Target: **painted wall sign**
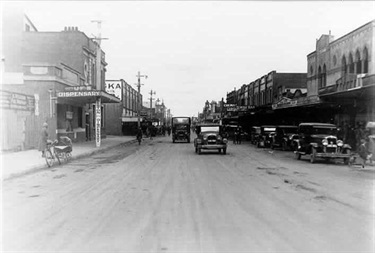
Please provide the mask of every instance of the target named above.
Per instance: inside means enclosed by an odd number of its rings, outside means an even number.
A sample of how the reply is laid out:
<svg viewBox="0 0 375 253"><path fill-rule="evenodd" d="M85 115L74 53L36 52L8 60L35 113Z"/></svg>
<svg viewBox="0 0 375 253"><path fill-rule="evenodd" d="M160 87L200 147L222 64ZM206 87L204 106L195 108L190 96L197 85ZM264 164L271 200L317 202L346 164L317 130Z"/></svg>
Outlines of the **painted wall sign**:
<svg viewBox="0 0 375 253"><path fill-rule="evenodd" d="M115 96L121 100L122 100L122 82L120 81L106 81L105 90L107 93Z"/></svg>
<svg viewBox="0 0 375 253"><path fill-rule="evenodd" d="M0 102L0 106L1 108L18 110L27 111L34 111L35 109L35 100L34 96L27 95L19 93L17 93L6 91L1 91Z"/></svg>

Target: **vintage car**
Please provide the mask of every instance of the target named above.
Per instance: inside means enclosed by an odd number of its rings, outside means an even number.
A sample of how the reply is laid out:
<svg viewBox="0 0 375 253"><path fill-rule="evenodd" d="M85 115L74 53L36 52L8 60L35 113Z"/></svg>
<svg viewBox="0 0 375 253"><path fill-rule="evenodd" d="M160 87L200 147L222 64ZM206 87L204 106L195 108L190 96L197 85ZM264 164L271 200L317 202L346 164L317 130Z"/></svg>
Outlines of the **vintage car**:
<svg viewBox="0 0 375 253"><path fill-rule="evenodd" d="M298 137L297 130L298 132L298 126L288 125L280 125L276 126L275 134L273 136L271 143L271 148L273 149L277 147L281 148L283 151L290 150L294 150L294 144Z"/></svg>
<svg viewBox="0 0 375 253"><path fill-rule="evenodd" d="M250 141L252 144L256 144L258 139L259 139L259 136L261 132L261 128L258 126L253 126L252 128L251 126L250 133Z"/></svg>
<svg viewBox="0 0 375 253"><path fill-rule="evenodd" d="M190 131L191 119L188 117L173 117L172 120L172 140L174 144L178 139L178 141L182 140L187 142L190 143Z"/></svg>
<svg viewBox="0 0 375 253"><path fill-rule="evenodd" d="M196 127L197 138L194 139L194 143L195 151L196 153L201 154L202 150L218 150L219 153L223 152L223 154L226 154L227 148L227 144L228 140L226 139L224 135L223 126L216 124L209 124L205 125L201 125Z"/></svg>
<svg viewBox="0 0 375 253"><path fill-rule="evenodd" d="M331 159L340 158L344 159L344 163L347 164L349 163L351 155L351 149L350 145L342 143L344 141L337 139L337 128L334 124L318 123L301 123L298 128L298 133L299 137L297 141L297 148L295 152L296 158L300 159L302 155L310 155L310 162L314 163L318 157L319 158Z"/></svg>
<svg viewBox="0 0 375 253"><path fill-rule="evenodd" d="M275 135L276 126L266 125L264 125L260 127L260 133L255 143L258 148L265 147L270 147L271 141L273 137L274 133Z"/></svg>

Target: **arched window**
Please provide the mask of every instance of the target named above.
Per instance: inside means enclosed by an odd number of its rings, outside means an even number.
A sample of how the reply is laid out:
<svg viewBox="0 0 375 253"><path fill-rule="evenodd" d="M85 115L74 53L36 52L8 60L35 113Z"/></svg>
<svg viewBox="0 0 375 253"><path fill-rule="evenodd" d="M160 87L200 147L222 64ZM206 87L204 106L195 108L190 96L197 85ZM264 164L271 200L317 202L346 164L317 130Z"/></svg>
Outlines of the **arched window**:
<svg viewBox="0 0 375 253"><path fill-rule="evenodd" d="M319 65L318 72L318 88L321 88L322 86L322 73L321 68Z"/></svg>
<svg viewBox="0 0 375 253"><path fill-rule="evenodd" d="M363 69L362 73L368 73L368 52L366 47L363 52Z"/></svg>
<svg viewBox="0 0 375 253"><path fill-rule="evenodd" d="M355 57L356 73L358 74L362 73L362 64L360 56L360 53L357 49Z"/></svg>
<svg viewBox="0 0 375 253"><path fill-rule="evenodd" d="M343 56L341 66L343 75L345 75L347 72L346 58L347 57Z"/></svg>
<svg viewBox="0 0 375 253"><path fill-rule="evenodd" d="M314 72L313 71L313 66L310 66L310 75L312 76Z"/></svg>
<svg viewBox="0 0 375 253"><path fill-rule="evenodd" d="M326 67L325 63L323 67L322 78L322 87L326 87L327 83L326 82Z"/></svg>
<svg viewBox="0 0 375 253"><path fill-rule="evenodd" d="M354 63L352 54L350 52L349 59L349 73L354 73Z"/></svg>

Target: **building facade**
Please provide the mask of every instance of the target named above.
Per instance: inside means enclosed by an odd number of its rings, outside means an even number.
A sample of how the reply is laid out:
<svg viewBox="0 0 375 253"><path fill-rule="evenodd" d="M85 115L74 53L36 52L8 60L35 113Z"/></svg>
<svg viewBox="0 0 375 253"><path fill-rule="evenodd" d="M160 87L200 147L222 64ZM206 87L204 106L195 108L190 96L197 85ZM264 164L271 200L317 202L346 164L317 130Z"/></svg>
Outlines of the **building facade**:
<svg viewBox="0 0 375 253"><path fill-rule="evenodd" d="M3 65L4 77L2 85L3 92L20 93L34 97L35 111L21 120L24 129L23 148L37 148L39 132L44 121L49 124L49 135L52 140L62 135L68 136L74 141L80 141L91 140L97 134L95 128L100 128L101 136L105 137L104 107L106 103L119 103L118 99L104 91L106 66L105 55L98 44L74 27L66 27L62 32L39 32L32 23L21 11L3 17L3 25L4 29L3 44L7 50L3 52ZM7 121L15 115L15 110L10 110L2 106ZM99 97L101 101L101 121L98 115L98 111L95 104ZM7 146L2 145L2 149L14 149L10 146L13 141L8 141ZM6 136L9 131L5 126L1 135ZM101 58L96 58L100 49Z"/></svg>
<svg viewBox="0 0 375 253"><path fill-rule="evenodd" d="M375 20L374 20L335 40L331 34L326 35L322 35L316 43L316 50L307 56L308 80L308 92L310 96L318 96L322 101L335 104L334 120L337 125L343 125L348 124L353 127L359 124L375 120L374 88L375 82L375 67L373 59L375 51L375 37L374 30Z"/></svg>
<svg viewBox="0 0 375 253"><path fill-rule="evenodd" d="M106 80L106 91L111 94L115 95L121 102L117 104L110 104L106 105L105 110L105 119L107 126L106 130L107 134L114 135L135 135L138 125L138 105L139 101L142 101L142 95L124 80L120 79L121 80ZM143 120L143 116L139 118L141 123ZM142 111L140 108L140 112Z"/></svg>

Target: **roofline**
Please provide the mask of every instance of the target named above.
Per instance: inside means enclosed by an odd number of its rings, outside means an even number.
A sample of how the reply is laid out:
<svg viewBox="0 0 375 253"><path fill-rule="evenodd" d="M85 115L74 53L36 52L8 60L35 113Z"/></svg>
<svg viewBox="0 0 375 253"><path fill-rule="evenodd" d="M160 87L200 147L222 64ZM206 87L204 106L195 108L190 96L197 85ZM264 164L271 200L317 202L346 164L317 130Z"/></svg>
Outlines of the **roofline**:
<svg viewBox="0 0 375 253"><path fill-rule="evenodd" d="M375 25L375 19L373 20L372 20L357 28L353 30L348 33L347 33L335 40L329 43L329 45L331 45L339 42L339 41L353 33L354 33L359 30L366 26L370 25L371 23ZM307 55L307 57L312 56L310 55L316 54L316 50L312 52ZM324 35L323 33L322 36Z"/></svg>
<svg viewBox="0 0 375 253"><path fill-rule="evenodd" d="M27 20L32 26L35 30L35 31L40 32L38 30L33 23L29 17L25 14L24 15L24 16Z"/></svg>

